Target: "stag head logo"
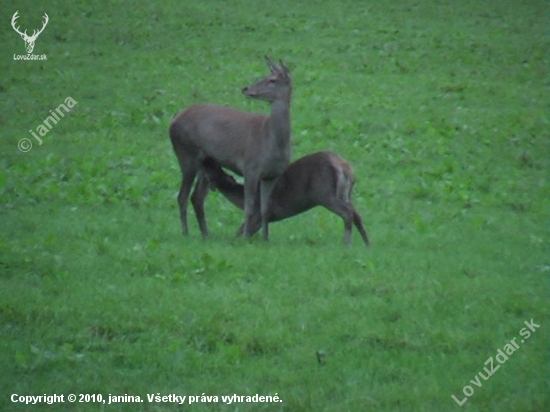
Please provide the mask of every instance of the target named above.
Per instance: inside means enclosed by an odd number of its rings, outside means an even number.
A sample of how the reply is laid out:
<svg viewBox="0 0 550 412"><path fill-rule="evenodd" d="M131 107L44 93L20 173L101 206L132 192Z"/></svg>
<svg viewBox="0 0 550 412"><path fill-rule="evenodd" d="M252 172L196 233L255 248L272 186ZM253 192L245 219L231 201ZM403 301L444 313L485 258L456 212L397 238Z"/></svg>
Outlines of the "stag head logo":
<svg viewBox="0 0 550 412"><path fill-rule="evenodd" d="M25 42L25 46L28 54L32 53L34 48L36 39L46 26L49 20L48 14L44 13L44 18L45 20L41 29L39 30L34 30L31 36L27 35L26 30L22 33L16 25L16 20L19 16L18 15L18 11L16 11L12 18L12 21L11 21L13 29L22 37Z"/></svg>

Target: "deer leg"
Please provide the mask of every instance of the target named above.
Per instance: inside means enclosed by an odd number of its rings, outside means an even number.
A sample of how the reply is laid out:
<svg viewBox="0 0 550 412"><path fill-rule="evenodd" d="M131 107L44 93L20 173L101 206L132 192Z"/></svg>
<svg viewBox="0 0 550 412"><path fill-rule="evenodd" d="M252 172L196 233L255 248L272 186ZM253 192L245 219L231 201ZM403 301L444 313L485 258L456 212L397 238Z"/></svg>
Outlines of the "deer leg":
<svg viewBox="0 0 550 412"><path fill-rule="evenodd" d="M244 236L245 223L242 223L237 232L237 237L241 237Z"/></svg>
<svg viewBox="0 0 550 412"><path fill-rule="evenodd" d="M200 172L199 175L199 179L191 196L191 200L199 225L203 237L208 237L208 231L207 224L205 219L204 206L205 199L209 191L209 183L204 173Z"/></svg>
<svg viewBox="0 0 550 412"><path fill-rule="evenodd" d="M366 231L363 225L361 217L357 211L353 207L353 222L358 230L366 246L369 246L370 242Z"/></svg>
<svg viewBox="0 0 550 412"><path fill-rule="evenodd" d="M253 227L252 223L255 213L257 213L256 198L258 192L258 188L259 180L257 177L245 177L244 188L244 208L245 220L244 225L243 236L249 238L253 233Z"/></svg>
<svg viewBox="0 0 550 412"><path fill-rule="evenodd" d="M344 226L345 230L344 237L344 241L345 245L349 245L351 242L351 234L352 226L354 219L354 210L352 205L348 202L343 201L339 199L335 199L323 205L328 209L334 213L340 216L344 221Z"/></svg>
<svg viewBox="0 0 550 412"><path fill-rule="evenodd" d="M250 230L250 236L254 235L261 227L260 201L260 194L258 190L255 197L254 210L249 226ZM245 222L240 227L237 233L237 237L243 236L245 228Z"/></svg>
<svg viewBox="0 0 550 412"><path fill-rule="evenodd" d="M344 222L345 231L344 238L344 244L348 246L351 242L351 235L353 218L349 214L345 216L343 216Z"/></svg>
<svg viewBox="0 0 550 412"><path fill-rule="evenodd" d="M178 196L178 201L180 209L180 217L182 224L183 235L188 235L187 208L188 200L192 185L195 179L197 171L195 168L191 168L184 171L183 174L182 182Z"/></svg>
<svg viewBox="0 0 550 412"><path fill-rule="evenodd" d="M268 217L269 209L269 202L270 196L277 179L272 179L270 180L261 180L260 187L260 204L261 220L262 234L263 240L268 240L269 236L268 226L269 220L269 215Z"/></svg>

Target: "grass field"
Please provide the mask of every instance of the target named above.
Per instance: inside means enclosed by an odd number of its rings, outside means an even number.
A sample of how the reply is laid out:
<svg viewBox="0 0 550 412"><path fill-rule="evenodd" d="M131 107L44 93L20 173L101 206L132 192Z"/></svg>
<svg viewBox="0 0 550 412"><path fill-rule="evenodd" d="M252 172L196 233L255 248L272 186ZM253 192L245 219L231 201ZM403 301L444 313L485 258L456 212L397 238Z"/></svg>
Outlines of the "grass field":
<svg viewBox="0 0 550 412"><path fill-rule="evenodd" d="M5 411L470 411L549 411L549 198L548 1L386 1L298 2L294 1L98 2L60 1L16 1L1 8L0 121L2 128L0 170L0 410ZM334 150L353 164L357 180L353 198L374 244L367 250L355 231L351 247L344 248L342 219L321 208L271 226L267 244L258 236L248 241L234 237L243 215L216 192L208 196L207 213L211 236L204 241L192 214L189 237L182 237L176 198L181 175L167 135L168 123L179 110L199 102L222 104L249 111L268 112L268 105L242 97L240 89L267 74L263 55L284 61L293 75L292 127L293 159L318 150ZM8 24L17 9L22 31L40 28L44 11L50 19L32 53L48 55L44 61L15 61L13 55L26 54L23 40ZM75 104L39 142L33 137L49 114L70 96ZM64 394L65 403L26 405L11 401L12 396ZM221 396L278 396L282 402L224 403ZM148 395L196 396L193 403L149 402ZM67 402L68 394L102 395L105 402ZM141 396L142 403L108 403L109 395ZM17 148L23 137L34 146L26 153ZM489 358L494 359L494 375L479 380L490 368Z"/></svg>

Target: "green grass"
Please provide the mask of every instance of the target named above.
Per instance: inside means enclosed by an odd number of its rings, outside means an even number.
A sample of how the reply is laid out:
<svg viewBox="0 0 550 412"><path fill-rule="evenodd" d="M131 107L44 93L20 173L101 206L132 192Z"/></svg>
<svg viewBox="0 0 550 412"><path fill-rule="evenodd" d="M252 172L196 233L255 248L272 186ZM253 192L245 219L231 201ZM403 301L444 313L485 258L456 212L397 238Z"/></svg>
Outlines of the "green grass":
<svg viewBox="0 0 550 412"><path fill-rule="evenodd" d="M550 409L548 371L548 310L549 239L548 2L478 1L264 2L226 1L129 3L120 1L90 3L78 1L20 2L4 9L0 37L4 52L0 64L0 123L2 127L0 170L0 371L0 410L211 411L541 411ZM343 224L337 216L321 209L270 226L271 242L234 238L243 214L215 192L209 196L206 210L212 237L203 240L192 215L190 237L182 237L176 198L181 175L166 132L171 118L183 108L199 102L224 104L250 111L268 111L267 105L243 98L240 89L267 74L263 54L282 60L292 69L294 88L292 108L293 158L319 150L334 150L353 163L357 179L354 200L374 245L367 251L355 231L350 248L343 247ZM9 401L12 395L65 394L139 395L145 402L104 405L86 403L26 406ZM47 61L14 61L12 54L25 54L24 43L7 23L18 9L22 29L40 26L42 13L47 12L51 21L36 41L35 54L47 54ZM471 384L485 361L515 337L521 346L481 388ZM78 103L38 144L30 134L69 95ZM220 396L219 403L148 403L147 394ZM223 405L221 395L255 395L278 395L284 402ZM529 319L542 326L522 344L519 333ZM461 408L450 396L462 399L465 384L476 391ZM30 138L34 148L23 154L16 146L21 138ZM325 364L318 364L316 352L326 352Z"/></svg>

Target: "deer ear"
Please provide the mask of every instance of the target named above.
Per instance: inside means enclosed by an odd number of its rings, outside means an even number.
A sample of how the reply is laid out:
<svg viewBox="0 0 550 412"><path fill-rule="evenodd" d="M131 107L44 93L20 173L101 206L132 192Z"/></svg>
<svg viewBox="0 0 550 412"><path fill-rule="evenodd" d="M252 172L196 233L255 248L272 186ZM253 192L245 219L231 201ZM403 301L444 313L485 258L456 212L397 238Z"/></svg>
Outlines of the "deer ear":
<svg viewBox="0 0 550 412"><path fill-rule="evenodd" d="M270 60L268 56L264 56L267 64L270 70L273 74L280 72L280 68L273 62Z"/></svg>
<svg viewBox="0 0 550 412"><path fill-rule="evenodd" d="M284 64L282 60L280 60L279 63L280 63L280 67L282 70L286 75L290 75L290 71L286 65Z"/></svg>

